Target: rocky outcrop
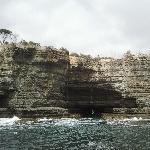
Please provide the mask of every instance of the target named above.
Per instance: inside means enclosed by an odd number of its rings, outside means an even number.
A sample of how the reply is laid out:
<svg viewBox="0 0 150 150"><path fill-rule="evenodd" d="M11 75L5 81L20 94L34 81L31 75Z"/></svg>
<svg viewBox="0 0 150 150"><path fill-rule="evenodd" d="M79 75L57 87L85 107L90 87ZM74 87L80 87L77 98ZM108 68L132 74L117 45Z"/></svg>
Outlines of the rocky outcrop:
<svg viewBox="0 0 150 150"><path fill-rule="evenodd" d="M135 56L128 53L121 59L105 58L92 58L89 56L73 54L69 56L69 52L63 48L58 50L52 47L41 47L37 45L5 45L0 47L0 111L1 115L6 116L11 114L15 114L26 117L39 116L65 116L73 113L90 114L98 114L102 112L121 113L144 113L142 114L150 113L150 82L149 78L150 74L150 55L143 55Z"/></svg>
<svg viewBox="0 0 150 150"><path fill-rule="evenodd" d="M1 82L0 81L1 87L0 85L1 96L0 101L1 107L6 107L6 106L14 112L27 116L29 111L30 117L32 113L34 116L36 111L40 108L40 112L44 112L39 114L40 115L46 113L46 107L49 114L54 115L53 110L57 107L64 108L65 104L64 101L63 88L66 81L66 75L68 67L69 61L69 52L63 49L61 50L56 50L49 47L34 47L30 46L24 47L12 45L8 45L10 46L3 47L2 54L3 52L3 61L1 64L1 72L0 76ZM61 110L59 114L63 115ZM38 111L37 114L38 115Z"/></svg>
<svg viewBox="0 0 150 150"><path fill-rule="evenodd" d="M149 76L150 74L150 55L140 55L136 56L132 55L128 52L122 59L104 58L90 58L89 56L79 55L81 56L76 55L70 56L70 61L71 65L69 78L68 87L71 93L76 93L78 90L79 94L78 95L74 94L69 95L70 97L70 101L79 101L80 104L82 101L86 101L86 103L91 109L102 110L102 112L125 113L150 113L150 88L149 90L150 82ZM80 94L83 99L80 98ZM69 104L72 105L72 103Z"/></svg>

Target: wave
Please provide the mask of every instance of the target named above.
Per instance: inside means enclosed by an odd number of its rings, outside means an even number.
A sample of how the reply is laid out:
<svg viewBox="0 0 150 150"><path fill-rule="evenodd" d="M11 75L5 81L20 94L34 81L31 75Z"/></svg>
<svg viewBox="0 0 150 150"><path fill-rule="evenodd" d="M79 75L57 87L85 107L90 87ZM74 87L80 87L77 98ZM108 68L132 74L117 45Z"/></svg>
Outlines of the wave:
<svg viewBox="0 0 150 150"><path fill-rule="evenodd" d="M73 118L67 118L55 119L53 118L54 119L50 118L43 117L45 118L41 118L37 120L39 123L45 123L50 124L48 123L55 125L59 125L57 126L62 125L67 125L71 126L76 124L78 121L77 119Z"/></svg>
<svg viewBox="0 0 150 150"><path fill-rule="evenodd" d="M12 125L18 121L21 120L21 119L16 116L15 116L11 118L0 118L0 126L3 126Z"/></svg>
<svg viewBox="0 0 150 150"><path fill-rule="evenodd" d="M82 125L80 124L85 125L91 125L95 124L102 123L105 121L100 119L86 118L82 118L78 119L74 118L66 118L56 119L48 118L50 119L46 118L42 118L37 120L39 121L37 122L41 123L44 122L42 123L52 124L58 126L69 126Z"/></svg>
<svg viewBox="0 0 150 150"><path fill-rule="evenodd" d="M54 120L54 125L60 126L64 125L69 126L73 126L77 124L78 124L79 121L77 119L73 118L60 118L62 119L58 119Z"/></svg>
<svg viewBox="0 0 150 150"><path fill-rule="evenodd" d="M49 118L49 119L45 117L43 118L38 119L38 122L42 122L51 121L54 119Z"/></svg>
<svg viewBox="0 0 150 150"><path fill-rule="evenodd" d="M63 126L61 125L65 126L63 125L68 126L83 125L94 125L104 123L105 121L100 119L86 118L74 119L76 118L61 118L63 119L55 120L55 125L58 125Z"/></svg>
<svg viewBox="0 0 150 150"><path fill-rule="evenodd" d="M79 119L73 118L62 118L58 119L50 118L43 117L45 118L40 118L37 120L25 120L21 119L16 116L15 116L11 118L0 118L0 126L8 126L13 125L19 121L20 120L22 120L20 125L26 124L24 125L37 124L42 124L50 126L48 125L52 124L50 125L61 126L68 126L85 125L94 125L103 124L116 125L120 124L125 125L131 125L136 126L136 122L149 121L150 121L150 119L144 119L141 117L137 118L137 117L123 119L109 120L110 119L104 120L100 119L88 118L77 118Z"/></svg>
<svg viewBox="0 0 150 150"><path fill-rule="evenodd" d="M138 117L135 117L131 118L120 119L112 120L108 120L110 119L106 120L107 122L107 124L116 125L120 124L134 126L138 126L134 124L131 124L135 122L149 121L150 121L150 119L143 119L142 117L136 118Z"/></svg>

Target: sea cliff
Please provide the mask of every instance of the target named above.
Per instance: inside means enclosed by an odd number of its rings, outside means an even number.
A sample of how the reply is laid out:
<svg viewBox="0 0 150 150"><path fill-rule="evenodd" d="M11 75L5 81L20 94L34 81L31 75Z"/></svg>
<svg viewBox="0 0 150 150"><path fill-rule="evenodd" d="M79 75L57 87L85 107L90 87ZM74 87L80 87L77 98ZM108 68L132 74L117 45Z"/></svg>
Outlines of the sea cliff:
<svg viewBox="0 0 150 150"><path fill-rule="evenodd" d="M98 115L102 113L127 114L149 114L150 112L150 55L143 54L139 55L133 55L128 53L121 59L98 57L94 58L85 55L71 54L65 48L58 49L51 47L42 47L38 45L7 44L0 47L0 116L4 117L14 115L26 117L33 117L50 116L54 117L69 116L73 114L86 115L84 116L93 115Z"/></svg>

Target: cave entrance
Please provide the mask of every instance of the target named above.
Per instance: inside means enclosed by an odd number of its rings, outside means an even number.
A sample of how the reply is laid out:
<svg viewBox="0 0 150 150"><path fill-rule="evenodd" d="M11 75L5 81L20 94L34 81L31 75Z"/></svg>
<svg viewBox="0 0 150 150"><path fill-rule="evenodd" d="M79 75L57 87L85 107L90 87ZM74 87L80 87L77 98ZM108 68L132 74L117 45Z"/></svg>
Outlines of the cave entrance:
<svg viewBox="0 0 150 150"><path fill-rule="evenodd" d="M98 85L94 83L84 82L80 82L78 83L68 83L65 90L65 95L67 103L67 106L71 113L76 113L83 117L97 117L101 115L101 113L103 113L107 112L111 113L113 109L113 107L120 107L123 99L121 93L120 93L116 91L108 84L106 84Z"/></svg>
<svg viewBox="0 0 150 150"><path fill-rule="evenodd" d="M113 112L113 108L123 108L121 107L129 108L133 108L137 107L136 103L136 99L131 97L127 97L125 98L123 97L121 92L117 91L108 83L98 83L100 84L85 82L75 82L71 83L67 83L67 85L65 88L65 98L67 102L67 106L70 111L74 110L82 116L85 117L93 117L100 116L101 113L111 113Z"/></svg>
<svg viewBox="0 0 150 150"><path fill-rule="evenodd" d="M103 111L104 113L104 108L101 108L97 109L93 107L89 107L85 108L82 108L79 113L80 113L80 116L83 117L99 117L100 116Z"/></svg>
<svg viewBox="0 0 150 150"><path fill-rule="evenodd" d="M112 113L112 109L113 110L110 106L109 108L107 107L99 107L95 108L97 107L87 106L89 107L82 107L78 108L80 107L76 108L78 107L74 108L76 107L72 108L69 108L69 112L72 114L78 114L82 117L88 118L86 117L93 117L91 118L95 117L94 118L100 117L102 113L107 112Z"/></svg>

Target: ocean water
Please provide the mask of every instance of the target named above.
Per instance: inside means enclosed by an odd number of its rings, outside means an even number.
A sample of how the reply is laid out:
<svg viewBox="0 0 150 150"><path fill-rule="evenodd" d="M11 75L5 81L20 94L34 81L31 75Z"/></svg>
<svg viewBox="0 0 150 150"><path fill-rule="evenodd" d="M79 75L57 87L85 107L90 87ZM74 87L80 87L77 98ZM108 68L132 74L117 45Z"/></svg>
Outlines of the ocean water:
<svg viewBox="0 0 150 150"><path fill-rule="evenodd" d="M57 119L50 119L42 118L35 121L31 120L25 120L15 117L11 118L0 118L0 150L60 150L150 150L150 120L139 118L135 118L123 120L113 120L115 121L96 119L91 118L71 119L67 118Z"/></svg>

